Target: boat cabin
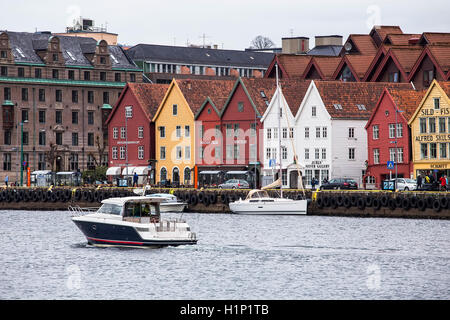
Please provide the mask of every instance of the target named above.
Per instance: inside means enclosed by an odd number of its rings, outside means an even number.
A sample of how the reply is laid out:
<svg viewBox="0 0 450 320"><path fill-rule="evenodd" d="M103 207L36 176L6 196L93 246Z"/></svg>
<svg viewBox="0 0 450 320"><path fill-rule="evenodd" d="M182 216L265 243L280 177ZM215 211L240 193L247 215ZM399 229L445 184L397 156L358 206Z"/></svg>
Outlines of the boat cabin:
<svg viewBox="0 0 450 320"><path fill-rule="evenodd" d="M135 197L113 198L102 201L102 205L96 213L110 214L122 216L122 220L124 221L140 223L159 223L160 219L160 203L164 200L161 198L154 198L146 196L147 197Z"/></svg>
<svg viewBox="0 0 450 320"><path fill-rule="evenodd" d="M248 200L251 202L257 202L264 199L265 202L267 198L271 198L270 197L267 191L263 190L251 190L248 194L246 198L246 200Z"/></svg>

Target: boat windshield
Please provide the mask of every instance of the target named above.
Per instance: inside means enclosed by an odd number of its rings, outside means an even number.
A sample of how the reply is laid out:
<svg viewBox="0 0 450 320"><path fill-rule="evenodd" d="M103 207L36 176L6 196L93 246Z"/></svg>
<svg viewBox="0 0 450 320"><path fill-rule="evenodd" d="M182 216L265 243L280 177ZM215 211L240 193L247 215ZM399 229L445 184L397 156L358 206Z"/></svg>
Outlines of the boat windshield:
<svg viewBox="0 0 450 320"><path fill-rule="evenodd" d="M122 207L121 205L113 204L106 203L101 206L97 212L98 213L108 214L117 215L121 215Z"/></svg>
<svg viewBox="0 0 450 320"><path fill-rule="evenodd" d="M266 190L253 190L252 191L251 190L247 196L247 199L253 199L264 198L268 198L270 197Z"/></svg>

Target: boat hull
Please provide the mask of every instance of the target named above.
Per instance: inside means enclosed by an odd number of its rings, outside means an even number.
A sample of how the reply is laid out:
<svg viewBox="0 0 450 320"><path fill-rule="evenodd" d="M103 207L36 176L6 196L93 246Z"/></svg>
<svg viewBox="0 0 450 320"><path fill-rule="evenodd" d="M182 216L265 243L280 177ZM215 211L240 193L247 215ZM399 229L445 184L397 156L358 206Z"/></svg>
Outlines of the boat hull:
<svg viewBox="0 0 450 320"><path fill-rule="evenodd" d="M183 212L187 205L188 204L182 203L164 203L164 202L160 204L160 212Z"/></svg>
<svg viewBox="0 0 450 320"><path fill-rule="evenodd" d="M307 200L291 200L293 201L271 202L253 202L241 201L231 202L229 205L231 211L236 214L261 215L307 215Z"/></svg>
<svg viewBox="0 0 450 320"><path fill-rule="evenodd" d="M107 223L101 223L97 221L78 220L72 219L85 236L89 244L103 247L107 246L122 247L161 247L168 246L193 245L197 243L197 239L163 239L165 238L157 239L143 239L135 227L126 225Z"/></svg>

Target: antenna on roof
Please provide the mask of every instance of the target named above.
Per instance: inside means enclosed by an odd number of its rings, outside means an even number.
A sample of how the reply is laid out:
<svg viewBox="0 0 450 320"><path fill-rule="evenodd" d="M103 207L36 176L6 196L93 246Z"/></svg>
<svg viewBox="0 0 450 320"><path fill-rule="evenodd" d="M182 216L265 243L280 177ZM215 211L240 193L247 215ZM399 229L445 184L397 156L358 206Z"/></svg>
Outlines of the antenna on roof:
<svg viewBox="0 0 450 320"><path fill-rule="evenodd" d="M203 46L201 47L205 48L206 47L206 43L205 42L206 38L210 38L208 35L207 37L205 33L203 33L203 35L198 38L202 38L203 40Z"/></svg>

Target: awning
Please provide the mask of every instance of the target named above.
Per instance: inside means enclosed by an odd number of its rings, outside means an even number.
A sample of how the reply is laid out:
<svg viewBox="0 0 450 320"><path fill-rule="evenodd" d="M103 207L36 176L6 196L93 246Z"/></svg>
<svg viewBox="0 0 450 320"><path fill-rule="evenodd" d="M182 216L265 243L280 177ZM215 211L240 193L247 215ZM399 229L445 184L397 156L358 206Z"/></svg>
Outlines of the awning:
<svg viewBox="0 0 450 320"><path fill-rule="evenodd" d="M51 172L51 170L43 170L39 171L35 171L30 174L37 175L43 175L50 174Z"/></svg>
<svg viewBox="0 0 450 320"><path fill-rule="evenodd" d="M121 171L121 168L119 167L111 167L107 169L106 174L108 176L113 176L120 175Z"/></svg>
<svg viewBox="0 0 450 320"><path fill-rule="evenodd" d="M227 174L246 174L249 172L247 171L228 171Z"/></svg>
<svg viewBox="0 0 450 320"><path fill-rule="evenodd" d="M135 167L133 173L133 174L136 173L139 175L145 175L147 176L149 172L149 168L147 167Z"/></svg>
<svg viewBox="0 0 450 320"><path fill-rule="evenodd" d="M136 167L130 167L130 166L127 168L128 167L124 167L122 171L122 175L125 176L127 175L127 170L128 170L128 176L134 175L133 174L133 172Z"/></svg>
<svg viewBox="0 0 450 320"><path fill-rule="evenodd" d="M222 172L220 171L203 171L198 174L219 174Z"/></svg>

